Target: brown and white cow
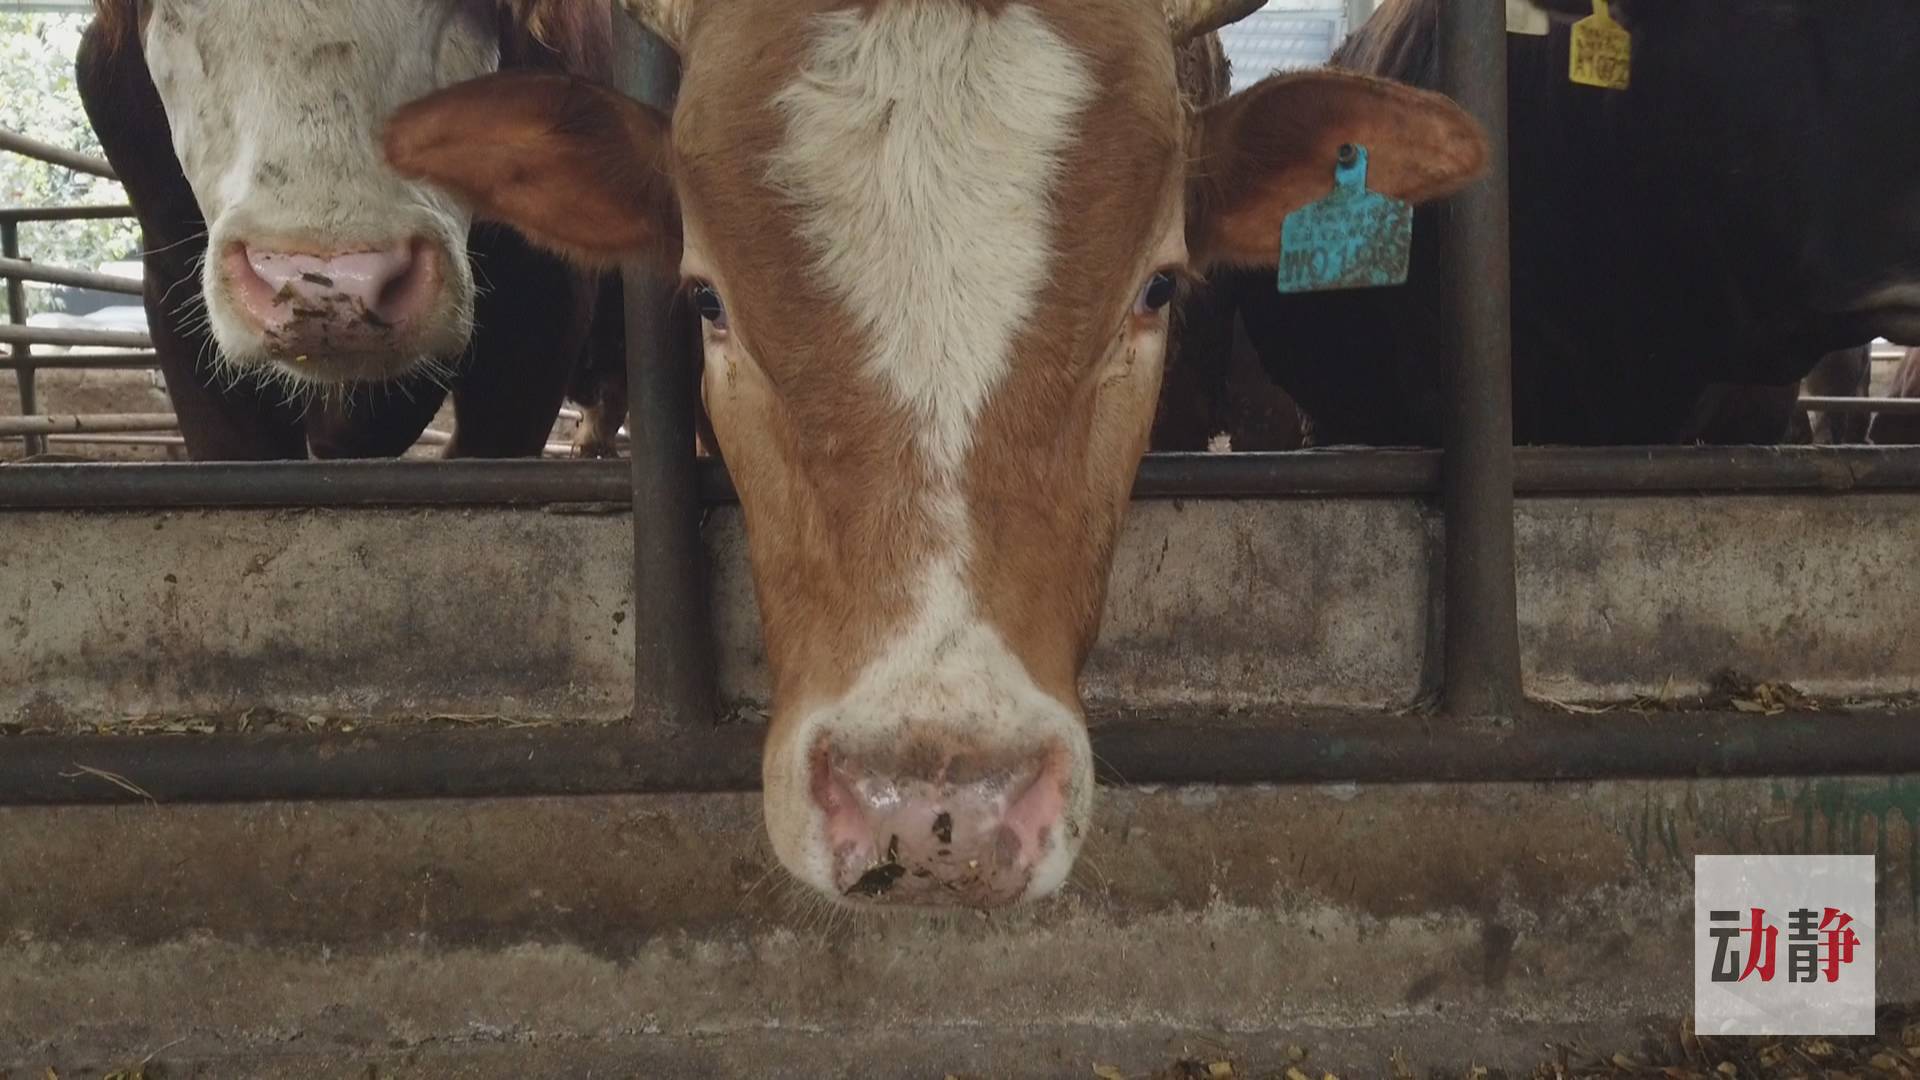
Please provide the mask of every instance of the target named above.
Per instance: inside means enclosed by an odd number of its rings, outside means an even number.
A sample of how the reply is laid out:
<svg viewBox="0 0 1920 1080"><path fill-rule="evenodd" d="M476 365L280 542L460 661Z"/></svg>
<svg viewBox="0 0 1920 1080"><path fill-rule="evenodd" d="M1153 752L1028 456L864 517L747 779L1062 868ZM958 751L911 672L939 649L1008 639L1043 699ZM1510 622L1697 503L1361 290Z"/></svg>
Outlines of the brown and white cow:
<svg viewBox="0 0 1920 1080"><path fill-rule="evenodd" d="M1175 46L1258 6L1251 0L656 0L628 5L682 55L684 77L672 120L611 92L566 78L500 75L435 94L395 115L386 146L399 169L462 193L480 216L507 220L543 243L595 264L640 254L676 262L704 325L704 398L743 504L775 700L763 767L766 823L779 860L809 886L849 901L995 905L1047 894L1064 882L1088 827L1094 774L1076 678L1099 626L1110 555L1154 412L1176 283L1216 265L1273 265L1283 217L1329 189L1339 144L1368 144L1376 189L1418 201L1449 193L1479 173L1488 151L1476 124L1444 98L1372 79L1324 72L1277 77L1205 110L1189 111L1176 88Z"/></svg>

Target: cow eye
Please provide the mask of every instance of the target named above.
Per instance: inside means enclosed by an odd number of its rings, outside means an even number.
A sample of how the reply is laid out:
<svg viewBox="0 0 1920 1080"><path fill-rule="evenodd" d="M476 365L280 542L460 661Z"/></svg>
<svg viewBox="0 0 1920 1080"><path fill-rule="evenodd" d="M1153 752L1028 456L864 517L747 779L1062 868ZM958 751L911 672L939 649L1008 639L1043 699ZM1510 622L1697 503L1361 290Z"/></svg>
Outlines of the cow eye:
<svg viewBox="0 0 1920 1080"><path fill-rule="evenodd" d="M698 282L693 285L689 293L692 304L701 317L716 330L725 330L727 326L727 318L724 305L716 289L708 283Z"/></svg>
<svg viewBox="0 0 1920 1080"><path fill-rule="evenodd" d="M1135 314L1144 316L1156 313L1167 306L1174 298L1176 291L1176 282L1173 274L1168 271L1159 271L1154 274L1143 287L1136 301Z"/></svg>

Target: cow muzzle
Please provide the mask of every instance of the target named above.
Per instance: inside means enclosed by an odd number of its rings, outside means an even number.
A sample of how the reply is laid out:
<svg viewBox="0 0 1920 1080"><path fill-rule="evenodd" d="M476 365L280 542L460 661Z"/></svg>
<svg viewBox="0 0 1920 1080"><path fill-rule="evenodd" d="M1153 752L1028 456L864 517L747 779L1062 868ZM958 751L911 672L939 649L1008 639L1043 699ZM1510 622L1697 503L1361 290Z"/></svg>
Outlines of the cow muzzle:
<svg viewBox="0 0 1920 1080"><path fill-rule="evenodd" d="M312 251L237 242L227 245L218 267L238 323L259 341L257 350L297 379L319 382L388 379L406 373L426 354L464 345L465 328L448 334L446 253L434 242L415 235L382 247L335 251Z"/></svg>
<svg viewBox="0 0 1920 1080"><path fill-rule="evenodd" d="M835 890L847 900L891 905L997 907L1025 898L1038 868L1063 841L1067 803L1069 754L1058 745L1013 754L923 758L917 765L885 755L842 754L823 747L815 756L811 790L823 819Z"/></svg>

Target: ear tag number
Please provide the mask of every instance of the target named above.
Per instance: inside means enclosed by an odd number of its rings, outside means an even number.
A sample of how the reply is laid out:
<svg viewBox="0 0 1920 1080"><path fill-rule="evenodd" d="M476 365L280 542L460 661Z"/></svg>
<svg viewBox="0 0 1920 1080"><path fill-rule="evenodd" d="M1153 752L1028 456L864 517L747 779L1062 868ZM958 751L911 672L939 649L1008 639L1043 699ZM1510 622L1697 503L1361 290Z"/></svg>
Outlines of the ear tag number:
<svg viewBox="0 0 1920 1080"><path fill-rule="evenodd" d="M1409 203L1366 189L1368 159L1366 147L1346 143L1340 147L1332 193L1289 214L1283 224L1277 286L1281 294L1396 285L1407 281L1413 220Z"/></svg>
<svg viewBox="0 0 1920 1080"><path fill-rule="evenodd" d="M1547 13L1529 0L1505 0L1506 14L1506 28L1509 33L1537 36L1546 36L1549 32L1549 19Z"/></svg>
<svg viewBox="0 0 1920 1080"><path fill-rule="evenodd" d="M1593 0L1593 14L1572 26L1570 54L1570 78L1573 83L1615 90L1625 90L1629 87L1631 62L1631 34L1610 16L1608 0Z"/></svg>

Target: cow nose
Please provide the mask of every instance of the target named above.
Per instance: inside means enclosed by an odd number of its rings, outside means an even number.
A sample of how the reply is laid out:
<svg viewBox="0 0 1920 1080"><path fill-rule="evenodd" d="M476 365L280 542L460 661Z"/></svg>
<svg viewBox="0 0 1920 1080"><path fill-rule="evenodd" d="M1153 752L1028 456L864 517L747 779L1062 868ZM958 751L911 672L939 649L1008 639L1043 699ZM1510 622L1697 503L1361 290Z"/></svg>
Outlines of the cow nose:
<svg viewBox="0 0 1920 1080"><path fill-rule="evenodd" d="M813 797L824 816L836 890L850 901L892 905L994 907L1015 903L1026 894L1036 864L1058 843L1066 806L1067 756L1064 747L1046 747L1037 752L943 756L936 754L854 755L826 749L814 756Z"/></svg>
<svg viewBox="0 0 1920 1080"><path fill-rule="evenodd" d="M358 338L378 337L405 326L427 309L442 279L436 247L416 236L383 249L324 253L279 250L236 243L225 256L223 268L247 315L267 334L291 346L307 340L317 346L342 335Z"/></svg>

